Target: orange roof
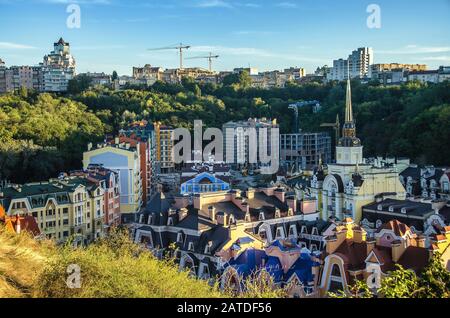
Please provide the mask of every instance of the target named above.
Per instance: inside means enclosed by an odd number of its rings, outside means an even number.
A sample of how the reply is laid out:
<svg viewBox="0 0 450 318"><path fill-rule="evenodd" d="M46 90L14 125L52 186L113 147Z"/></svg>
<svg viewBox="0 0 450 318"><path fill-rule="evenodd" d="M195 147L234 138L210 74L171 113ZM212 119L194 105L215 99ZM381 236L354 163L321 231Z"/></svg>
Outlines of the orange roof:
<svg viewBox="0 0 450 318"><path fill-rule="evenodd" d="M384 224L379 228L378 227L377 233L384 229L388 230L392 230L397 236L403 236L408 232L410 231L410 228L405 224L397 220L392 220Z"/></svg>

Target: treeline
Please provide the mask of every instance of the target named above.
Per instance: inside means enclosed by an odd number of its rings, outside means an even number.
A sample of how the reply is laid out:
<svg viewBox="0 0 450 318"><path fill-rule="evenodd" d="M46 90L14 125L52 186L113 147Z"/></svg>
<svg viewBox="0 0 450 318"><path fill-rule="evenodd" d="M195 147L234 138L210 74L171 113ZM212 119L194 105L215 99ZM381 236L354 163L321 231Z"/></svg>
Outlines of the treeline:
<svg viewBox="0 0 450 318"><path fill-rule="evenodd" d="M71 93L65 96L55 96L47 94L37 94L23 90L19 92L0 96L0 178L18 182L41 180L55 176L58 172L81 168L81 156L88 142L102 140L105 133L115 133L130 122L142 119L153 121L158 120L175 127L192 127L194 119L201 119L207 127L220 127L229 120L245 120L251 117L277 118L282 133L291 132L294 125L293 111L287 108L290 103L303 100L319 100L323 109L315 114L310 106L300 110L300 128L304 131L328 131L332 136L335 132L319 127L322 122L334 122L338 113L342 124L345 104L345 82L295 84L289 82L285 88L263 89L251 88L248 74L230 75L222 85L196 83L188 78L176 85L159 82L150 87L128 87L124 90L116 91L103 87L86 88L85 78L71 83ZM363 140L365 156L380 155L410 157L414 162L423 164L450 165L450 83L426 84L411 82L400 85L382 86L377 83L361 84L357 81L352 81L353 108L357 126L357 135Z"/></svg>

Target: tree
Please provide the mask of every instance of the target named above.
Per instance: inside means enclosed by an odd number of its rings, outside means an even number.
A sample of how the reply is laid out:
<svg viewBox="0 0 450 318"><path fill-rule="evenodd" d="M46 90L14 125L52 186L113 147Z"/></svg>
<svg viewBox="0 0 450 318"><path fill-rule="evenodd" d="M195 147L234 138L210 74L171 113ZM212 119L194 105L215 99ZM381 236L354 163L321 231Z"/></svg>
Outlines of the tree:
<svg viewBox="0 0 450 318"><path fill-rule="evenodd" d="M112 74L112 79L111 77L112 81L114 81L118 79L118 73L114 70Z"/></svg>

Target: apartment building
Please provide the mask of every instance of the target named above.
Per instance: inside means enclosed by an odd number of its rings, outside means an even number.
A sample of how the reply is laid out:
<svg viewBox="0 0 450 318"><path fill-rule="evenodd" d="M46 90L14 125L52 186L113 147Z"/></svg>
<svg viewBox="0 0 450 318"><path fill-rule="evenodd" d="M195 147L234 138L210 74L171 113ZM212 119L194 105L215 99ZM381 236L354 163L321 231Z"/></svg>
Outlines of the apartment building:
<svg viewBox="0 0 450 318"><path fill-rule="evenodd" d="M104 191L104 225L106 229L108 229L113 226L117 226L121 224L120 205L120 189L119 174L111 170L105 168L101 165L91 164L93 165L88 165L87 170L79 171L74 171L70 173L70 177L77 177L86 178L89 182L94 183L101 187Z"/></svg>
<svg viewBox="0 0 450 318"><path fill-rule="evenodd" d="M43 80L43 91L48 92L62 92L67 91L68 83L75 75L75 68L76 64L74 59L70 52L70 43L65 42L61 37L58 42L54 43L54 50L45 56L42 64Z"/></svg>
<svg viewBox="0 0 450 318"><path fill-rule="evenodd" d="M39 66L12 66L8 68L4 66L4 63L0 65L0 93L4 93L9 92L16 91L23 87L30 90L32 89L38 91L42 91L43 79L42 68Z"/></svg>
<svg viewBox="0 0 450 318"><path fill-rule="evenodd" d="M156 159L158 163L158 173L169 173L174 170L175 166L173 155L174 139L173 141L174 132L174 128L161 124L161 122L155 122L154 124L156 152Z"/></svg>
<svg viewBox="0 0 450 318"><path fill-rule="evenodd" d="M302 170L309 169L319 166L320 162L329 163L332 161L331 143L331 138L329 134L325 133L297 133L293 134L280 134L280 155L281 165L286 167L290 171L297 172Z"/></svg>
<svg viewBox="0 0 450 318"><path fill-rule="evenodd" d="M119 137L115 137L114 143L109 142L98 144L94 147L92 143L88 144L88 150L83 153L83 168L87 170L89 166L94 164L99 165L116 172L119 174L120 204L120 211L122 215L127 215L133 218L133 215L141 210L143 203L142 177L141 162L142 149L137 142L133 147L130 143L120 142Z"/></svg>
<svg viewBox="0 0 450 318"><path fill-rule="evenodd" d="M261 168L264 165L261 160L259 147L264 147L260 151L270 154L272 150L272 134L278 132L279 127L276 120L277 119L272 120L265 118L258 119L256 118L251 118L246 121L228 122L223 125L224 143L224 153L226 162L231 164L236 167L241 167L248 166L255 169ZM265 130L267 138L261 139L263 143L259 144L260 137L264 132ZM276 144L274 146L278 147L279 140L277 136Z"/></svg>
<svg viewBox="0 0 450 318"><path fill-rule="evenodd" d="M355 50L349 55L347 59L338 59L333 61L333 65L327 78L329 80L336 80L341 81L347 79L349 73L351 78L357 78L361 79L363 78L370 77L371 67L373 63L373 49L369 47L363 47Z"/></svg>
<svg viewBox="0 0 450 318"><path fill-rule="evenodd" d="M37 223L41 234L60 243L64 242L72 236L74 245L86 245L104 235L104 191L101 187L85 178L74 177L63 180L53 179L47 182L30 183L21 185L10 185L0 189L0 203L4 208L8 216L33 217Z"/></svg>

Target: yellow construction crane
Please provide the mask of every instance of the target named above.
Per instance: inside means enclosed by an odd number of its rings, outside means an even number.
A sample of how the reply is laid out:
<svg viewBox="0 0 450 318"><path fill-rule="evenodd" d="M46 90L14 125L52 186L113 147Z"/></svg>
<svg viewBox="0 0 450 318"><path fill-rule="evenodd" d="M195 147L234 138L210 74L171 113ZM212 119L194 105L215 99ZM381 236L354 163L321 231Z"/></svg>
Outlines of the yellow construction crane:
<svg viewBox="0 0 450 318"><path fill-rule="evenodd" d="M319 126L322 127L330 127L334 129L335 131L335 138L336 144L335 144L337 147L340 137L340 126L339 115L336 115L336 122L334 123L324 123Z"/></svg>
<svg viewBox="0 0 450 318"><path fill-rule="evenodd" d="M192 46L186 45L185 45L182 43L178 44L180 45L157 48L148 49L149 51L168 50L174 49L179 50L180 64L180 69L183 69L183 50L188 49Z"/></svg>
<svg viewBox="0 0 450 318"><path fill-rule="evenodd" d="M212 69L212 59L216 59L219 58L219 55L214 55L211 53L210 52L208 56L199 56L187 58L188 59L207 59L209 63L209 70L211 73Z"/></svg>

